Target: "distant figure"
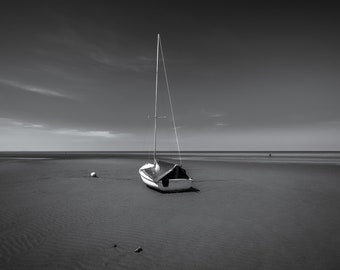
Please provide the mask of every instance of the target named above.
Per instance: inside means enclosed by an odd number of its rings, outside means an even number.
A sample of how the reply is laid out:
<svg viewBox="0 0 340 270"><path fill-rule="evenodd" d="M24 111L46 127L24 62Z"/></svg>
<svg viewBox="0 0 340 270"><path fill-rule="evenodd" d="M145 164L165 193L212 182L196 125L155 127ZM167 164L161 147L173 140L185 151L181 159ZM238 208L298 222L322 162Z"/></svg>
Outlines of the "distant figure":
<svg viewBox="0 0 340 270"><path fill-rule="evenodd" d="M270 158L272 156L270 152L269 155Z"/></svg>
<svg viewBox="0 0 340 270"><path fill-rule="evenodd" d="M97 177L96 172L93 172L89 175L92 177Z"/></svg>

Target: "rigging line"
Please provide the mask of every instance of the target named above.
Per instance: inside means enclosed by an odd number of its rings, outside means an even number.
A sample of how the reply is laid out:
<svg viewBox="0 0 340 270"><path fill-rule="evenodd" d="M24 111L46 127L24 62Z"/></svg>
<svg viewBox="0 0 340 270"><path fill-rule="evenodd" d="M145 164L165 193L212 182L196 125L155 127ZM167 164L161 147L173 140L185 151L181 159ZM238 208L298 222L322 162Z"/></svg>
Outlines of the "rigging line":
<svg viewBox="0 0 340 270"><path fill-rule="evenodd" d="M178 137L177 133L177 129L176 125L175 120L172 103L170 91L170 89L167 76L163 51L161 40L159 41L160 47L160 49L162 60L164 71L166 83L169 100L172 117L175 134L177 146L178 152L179 157L180 165L182 165L182 161L180 149Z"/></svg>

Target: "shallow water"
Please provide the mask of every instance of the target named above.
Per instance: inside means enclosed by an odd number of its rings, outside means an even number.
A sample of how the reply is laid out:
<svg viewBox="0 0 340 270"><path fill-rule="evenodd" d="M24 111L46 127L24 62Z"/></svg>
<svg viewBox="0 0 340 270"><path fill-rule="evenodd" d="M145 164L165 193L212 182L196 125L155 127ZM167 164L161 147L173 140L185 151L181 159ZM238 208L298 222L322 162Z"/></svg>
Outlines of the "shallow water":
<svg viewBox="0 0 340 270"><path fill-rule="evenodd" d="M199 156L184 160L184 167L195 180L194 186L198 191L170 194L164 194L148 189L139 178L138 169L146 160L138 155L97 158L84 158L32 160L0 159L0 269L7 269L301 269L339 269L340 231L340 166L335 162L261 162L257 160L236 158L229 160L224 156L220 158ZM96 171L99 178L88 177L91 171ZM138 253L133 252L140 245L144 251Z"/></svg>

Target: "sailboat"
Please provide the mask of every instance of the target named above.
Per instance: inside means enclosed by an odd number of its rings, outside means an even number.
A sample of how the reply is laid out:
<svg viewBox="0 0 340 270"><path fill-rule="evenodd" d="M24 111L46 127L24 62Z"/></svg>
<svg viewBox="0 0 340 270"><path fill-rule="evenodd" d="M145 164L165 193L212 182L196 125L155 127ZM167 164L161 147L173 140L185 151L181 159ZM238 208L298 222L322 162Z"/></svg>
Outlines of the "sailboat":
<svg viewBox="0 0 340 270"><path fill-rule="evenodd" d="M192 185L193 180L188 176L185 170L182 166L182 162L181 157L175 121L172 105L170 91L166 71L164 57L160 36L158 33L157 38L157 54L156 69L155 98L154 121L154 148L153 163L146 163L139 169L139 173L143 182L149 187L156 190L164 192L175 192L184 191L190 189ZM162 60L165 77L169 100L176 140L179 156L179 164L170 162L164 161L157 159L157 120L159 117L157 114L157 109L158 81L159 59L159 54L161 53Z"/></svg>

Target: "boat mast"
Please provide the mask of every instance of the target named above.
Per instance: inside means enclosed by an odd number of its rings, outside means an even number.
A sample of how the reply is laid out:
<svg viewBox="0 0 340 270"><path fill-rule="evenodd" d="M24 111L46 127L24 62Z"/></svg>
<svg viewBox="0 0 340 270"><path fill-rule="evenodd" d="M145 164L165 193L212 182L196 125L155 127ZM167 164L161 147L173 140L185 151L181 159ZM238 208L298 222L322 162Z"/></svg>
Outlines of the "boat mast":
<svg viewBox="0 0 340 270"><path fill-rule="evenodd" d="M155 104L154 121L154 162L156 165L156 146L157 128L157 103L158 85L158 70L159 54L159 50L160 36L161 35L157 34L157 52L156 69L156 75L155 92Z"/></svg>

